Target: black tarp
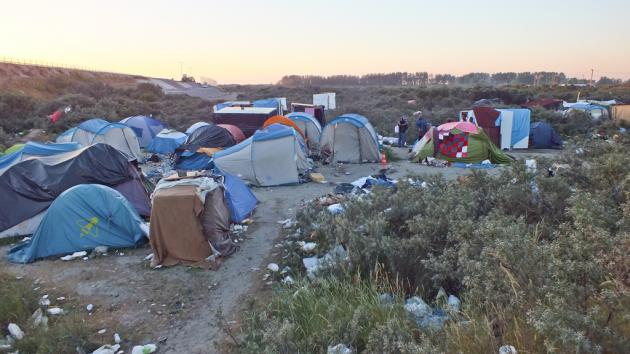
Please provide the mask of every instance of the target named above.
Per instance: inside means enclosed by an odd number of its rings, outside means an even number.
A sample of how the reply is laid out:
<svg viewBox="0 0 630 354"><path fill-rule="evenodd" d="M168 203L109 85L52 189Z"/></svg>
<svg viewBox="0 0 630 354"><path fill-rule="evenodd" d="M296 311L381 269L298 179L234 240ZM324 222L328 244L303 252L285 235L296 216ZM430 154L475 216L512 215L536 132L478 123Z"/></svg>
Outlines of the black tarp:
<svg viewBox="0 0 630 354"><path fill-rule="evenodd" d="M223 148L232 146L236 144L236 142L234 138L228 130L222 127L215 125L210 125L208 126L203 126L197 129L189 136L184 144L179 148L181 149L195 152L200 148Z"/></svg>
<svg viewBox="0 0 630 354"><path fill-rule="evenodd" d="M0 176L0 230L5 230L47 209L57 196L69 188L79 184L92 183L114 186L133 179L133 176L129 169L129 163L124 155L113 147L105 144L97 144L71 152L47 157L25 160L11 167Z"/></svg>

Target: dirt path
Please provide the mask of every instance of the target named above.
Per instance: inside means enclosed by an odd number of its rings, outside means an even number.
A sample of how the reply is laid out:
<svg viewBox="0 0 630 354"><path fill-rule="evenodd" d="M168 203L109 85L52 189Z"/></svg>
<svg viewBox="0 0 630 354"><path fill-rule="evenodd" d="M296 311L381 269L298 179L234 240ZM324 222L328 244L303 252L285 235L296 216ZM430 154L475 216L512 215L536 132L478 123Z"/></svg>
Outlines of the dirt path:
<svg viewBox="0 0 630 354"><path fill-rule="evenodd" d="M243 305L247 294L255 294L266 268L266 260L273 251L275 242L280 233L281 227L277 222L293 216L300 201L314 198L332 191L333 185L310 182L302 185L265 188L255 188L254 192L260 202L254 214L254 222L246 233L246 241L240 244L241 250L225 261L218 271L207 271L181 266L152 270L144 259L151 251L149 245L133 250L122 250L122 254L111 251L108 256L70 262L64 262L57 259L39 261L28 265L7 264L5 256L0 258L0 268L16 276L22 276L32 281L39 279L37 286L44 292L48 290L64 294L68 298L74 298L84 304L92 303L97 307L92 319L101 327L116 330L128 341L124 344L156 343L160 337L167 340L160 345L160 353L214 353L219 351L214 342L221 342L225 337L216 315L220 311L226 320L234 320ZM340 169L327 166L318 169L329 182L350 182L364 176L376 173L382 167L377 164L347 165ZM449 180L471 172L467 169L453 168L435 168L400 161L392 163L391 178L399 178L408 174L443 173ZM9 247L1 247L0 253L6 253ZM397 154L404 155L404 150L396 148ZM501 170L497 168L488 171L495 173Z"/></svg>

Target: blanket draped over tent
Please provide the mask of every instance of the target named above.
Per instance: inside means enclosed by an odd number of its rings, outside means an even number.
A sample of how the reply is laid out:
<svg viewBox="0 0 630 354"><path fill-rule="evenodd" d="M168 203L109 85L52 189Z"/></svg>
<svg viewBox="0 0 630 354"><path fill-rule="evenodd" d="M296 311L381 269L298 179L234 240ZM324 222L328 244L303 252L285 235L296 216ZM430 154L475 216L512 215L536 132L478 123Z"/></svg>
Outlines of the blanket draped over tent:
<svg viewBox="0 0 630 354"><path fill-rule="evenodd" d="M480 127L476 127L473 123L463 122L455 122L442 125L437 128L433 127L416 143L412 149L412 160L419 162L428 157L432 157L453 162L479 163L487 159L494 164L508 164L512 162L512 159L495 146Z"/></svg>

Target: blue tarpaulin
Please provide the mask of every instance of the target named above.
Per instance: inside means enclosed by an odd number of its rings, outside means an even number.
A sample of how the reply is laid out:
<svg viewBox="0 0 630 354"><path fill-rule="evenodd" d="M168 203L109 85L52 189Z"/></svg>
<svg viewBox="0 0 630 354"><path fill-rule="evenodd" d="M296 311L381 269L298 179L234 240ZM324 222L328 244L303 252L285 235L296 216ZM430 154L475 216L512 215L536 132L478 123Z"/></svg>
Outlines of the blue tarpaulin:
<svg viewBox="0 0 630 354"><path fill-rule="evenodd" d="M147 148L148 152L160 154L167 154L174 153L176 149L186 141L187 135L183 133L175 131L164 130L155 136Z"/></svg>
<svg viewBox="0 0 630 354"><path fill-rule="evenodd" d="M8 256L10 261L16 263L29 263L42 258L67 254L85 250L90 250L101 245L114 248L133 247L144 242L145 238L140 226L142 221L133 207L120 193L113 189L102 185L92 184L81 184L73 187L64 192L53 202L31 240L15 247L10 250Z"/></svg>

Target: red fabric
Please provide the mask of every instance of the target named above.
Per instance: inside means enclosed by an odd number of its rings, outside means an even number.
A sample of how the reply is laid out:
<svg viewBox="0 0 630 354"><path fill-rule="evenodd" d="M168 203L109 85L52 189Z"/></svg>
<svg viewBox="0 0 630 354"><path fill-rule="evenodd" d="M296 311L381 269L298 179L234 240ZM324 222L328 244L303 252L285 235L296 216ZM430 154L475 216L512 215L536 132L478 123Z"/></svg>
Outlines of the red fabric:
<svg viewBox="0 0 630 354"><path fill-rule="evenodd" d="M61 117L62 112L59 110L49 116L50 119L53 124Z"/></svg>
<svg viewBox="0 0 630 354"><path fill-rule="evenodd" d="M217 124L217 126L221 127L227 130L232 136L237 144L245 140L245 136L241 129L238 127L234 125L226 124Z"/></svg>
<svg viewBox="0 0 630 354"><path fill-rule="evenodd" d="M474 107L473 110L478 126L485 128L494 128L496 120L499 116L500 112L491 107Z"/></svg>
<svg viewBox="0 0 630 354"><path fill-rule="evenodd" d="M483 128L486 133L491 141L498 147L500 147L500 127L485 127L487 128Z"/></svg>
<svg viewBox="0 0 630 354"><path fill-rule="evenodd" d="M460 134L451 134L445 137L440 145L440 151L442 155L447 156L453 158L464 158L468 157L467 151L468 143L468 133L462 133Z"/></svg>

